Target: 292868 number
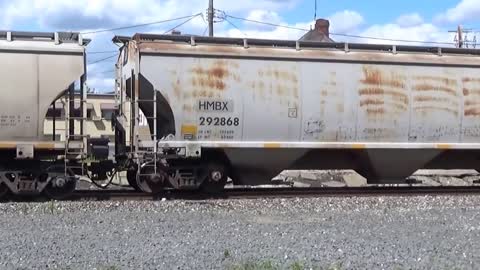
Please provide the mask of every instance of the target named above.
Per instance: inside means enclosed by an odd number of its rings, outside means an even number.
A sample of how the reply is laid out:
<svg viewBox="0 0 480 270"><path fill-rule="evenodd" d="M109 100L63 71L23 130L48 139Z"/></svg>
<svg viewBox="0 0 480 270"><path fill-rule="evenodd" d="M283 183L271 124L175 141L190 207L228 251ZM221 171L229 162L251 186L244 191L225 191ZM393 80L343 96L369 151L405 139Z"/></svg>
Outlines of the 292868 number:
<svg viewBox="0 0 480 270"><path fill-rule="evenodd" d="M229 117L228 118L224 117L200 117L200 126L239 126L240 124L240 120L239 118L235 118Z"/></svg>

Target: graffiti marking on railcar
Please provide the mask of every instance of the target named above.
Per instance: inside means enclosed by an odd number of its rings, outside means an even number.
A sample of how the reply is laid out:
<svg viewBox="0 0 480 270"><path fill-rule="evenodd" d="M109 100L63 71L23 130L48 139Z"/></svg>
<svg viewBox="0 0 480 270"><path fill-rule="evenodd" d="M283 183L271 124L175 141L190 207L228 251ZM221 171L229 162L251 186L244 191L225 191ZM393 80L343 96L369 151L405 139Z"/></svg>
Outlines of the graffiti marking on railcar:
<svg viewBox="0 0 480 270"><path fill-rule="evenodd" d="M475 138L480 137L480 126L476 125L478 126L475 126L463 128L462 133L464 137L473 137Z"/></svg>
<svg viewBox="0 0 480 270"><path fill-rule="evenodd" d="M313 120L315 119L307 121L306 126L304 131L305 135L312 135L322 133L325 129L325 123L321 120Z"/></svg>

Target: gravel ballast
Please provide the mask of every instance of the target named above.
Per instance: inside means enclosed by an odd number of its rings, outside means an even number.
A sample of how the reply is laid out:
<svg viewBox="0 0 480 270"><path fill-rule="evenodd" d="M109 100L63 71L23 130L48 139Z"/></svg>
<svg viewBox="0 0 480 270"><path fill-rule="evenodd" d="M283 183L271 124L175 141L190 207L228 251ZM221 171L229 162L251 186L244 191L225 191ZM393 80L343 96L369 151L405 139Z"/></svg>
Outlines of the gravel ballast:
<svg viewBox="0 0 480 270"><path fill-rule="evenodd" d="M480 269L480 196L425 196L419 197L377 197L233 200L205 201L164 201L8 203L0 204L0 212L2 224L0 231L0 269L241 269L249 265L257 266L264 265L285 269L303 266L307 269L391 269Z"/></svg>

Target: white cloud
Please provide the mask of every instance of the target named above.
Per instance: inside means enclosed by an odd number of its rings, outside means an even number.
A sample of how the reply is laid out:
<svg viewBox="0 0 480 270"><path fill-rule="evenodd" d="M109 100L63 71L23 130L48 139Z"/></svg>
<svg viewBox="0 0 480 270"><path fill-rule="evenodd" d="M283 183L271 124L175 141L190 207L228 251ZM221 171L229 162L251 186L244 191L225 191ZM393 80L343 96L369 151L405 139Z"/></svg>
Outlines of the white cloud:
<svg viewBox="0 0 480 270"><path fill-rule="evenodd" d="M453 43L453 37L448 33L443 31L433 24L425 23L416 26L402 27L401 25L390 23L392 24L378 25L374 25L369 27L360 33L361 36L374 37L389 39L404 40L421 41L416 43L396 41L366 39L358 39L358 41L366 43L396 44L417 45L424 45L426 44L421 42L440 42ZM445 44L437 44L440 46L449 46Z"/></svg>
<svg viewBox="0 0 480 270"><path fill-rule="evenodd" d="M274 11L264 10L255 9L250 12L246 18L246 19L256 21L266 22L274 24L279 24L283 23L281 18L278 13ZM252 22L248 22L245 24L247 24L251 27L255 27L259 29L262 28L272 28L269 26L263 26Z"/></svg>
<svg viewBox="0 0 480 270"><path fill-rule="evenodd" d="M111 78L111 76L107 77L95 76L93 77L89 77L88 80L87 84L91 90L95 92L96 93L101 93L114 91L113 87L115 82L115 79Z"/></svg>
<svg viewBox="0 0 480 270"><path fill-rule="evenodd" d="M293 29L289 29L281 27L270 27L270 29L265 28L256 26L258 27L254 27L243 29L240 31L237 29L231 28L218 33L222 36L233 37L246 37L250 38L273 39L292 39L297 40L307 32ZM286 25L293 27L304 29L308 29L312 23L298 23L289 25L287 24L281 24Z"/></svg>
<svg viewBox="0 0 480 270"><path fill-rule="evenodd" d="M350 33L356 31L364 23L364 19L362 15L355 11L347 10L337 12L328 17L328 20L330 20L331 32L334 33Z"/></svg>
<svg viewBox="0 0 480 270"><path fill-rule="evenodd" d="M270 39L298 39L306 33L306 31L286 28L282 27L264 26L254 23L244 23L245 27L240 30L232 28L226 28L218 34L233 37L244 37ZM334 13L326 18L330 20L331 33L347 33L358 32L358 29L364 24L364 19L362 15L355 11L347 10ZM270 22L281 25L308 30L314 27L315 23L314 21L300 22L292 24L286 23L277 13L265 11L261 12L258 11L254 13L250 13L250 19L266 22Z"/></svg>
<svg viewBox="0 0 480 270"><path fill-rule="evenodd" d="M397 24L401 27L409 27L418 26L424 23L424 21L422 17L417 13L411 13L402 15L398 18L397 17L396 24Z"/></svg>
<svg viewBox="0 0 480 270"><path fill-rule="evenodd" d="M440 14L436 16L435 21L441 23L458 23L467 21L472 20L477 20L480 15L480 0L463 0L454 7L447 10L447 11Z"/></svg>
<svg viewBox="0 0 480 270"><path fill-rule="evenodd" d="M60 30L70 29L75 30L98 28L106 28L154 21L204 12L207 7L207 1L203 0L180 1L176 0L167 0L163 1L153 0L78 0L74 1L52 0L17 0L0 2L0 23L13 26L18 20L28 19L39 24L45 28ZM253 9L273 11L293 7L299 0L245 0L241 1L217 0L215 4L217 9L227 10L232 13L243 13Z"/></svg>

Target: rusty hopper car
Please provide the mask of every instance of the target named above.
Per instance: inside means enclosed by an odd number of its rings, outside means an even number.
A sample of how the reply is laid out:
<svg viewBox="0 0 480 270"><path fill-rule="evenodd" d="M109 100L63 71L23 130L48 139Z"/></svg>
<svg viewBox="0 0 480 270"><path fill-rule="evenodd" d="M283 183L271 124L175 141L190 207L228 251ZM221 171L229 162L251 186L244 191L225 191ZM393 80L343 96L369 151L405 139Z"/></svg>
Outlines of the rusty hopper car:
<svg viewBox="0 0 480 270"><path fill-rule="evenodd" d="M353 169L367 178L370 183L400 183L420 168L459 169L476 169L480 167L480 50L466 49L335 43L330 44L309 42L197 37L191 36L138 34L130 38L117 36L114 41L123 43L117 71L117 83L121 105L117 119L118 146L131 141L132 148L117 147L119 153L129 158L132 164L129 174L130 182L144 190L161 189L164 185L179 188L205 187L208 191L222 188L228 175L236 184L259 184L267 182L284 169ZM147 141L138 140L138 111L144 112L150 125L152 139Z"/></svg>
<svg viewBox="0 0 480 270"><path fill-rule="evenodd" d="M88 40L83 40L79 34L70 33L0 32L0 61L3 63L0 68L0 196L10 190L16 194L21 193L35 194L44 191L53 198L57 198L71 191L76 187L73 177L69 177L64 163L72 158L67 151L83 151L83 146L81 140L75 142L72 136L75 132L74 123L70 127L70 136L67 144L44 134L44 124L49 108L61 97L67 94L73 94L75 81L85 80L85 50ZM59 157L63 157L64 162L54 162Z"/></svg>

